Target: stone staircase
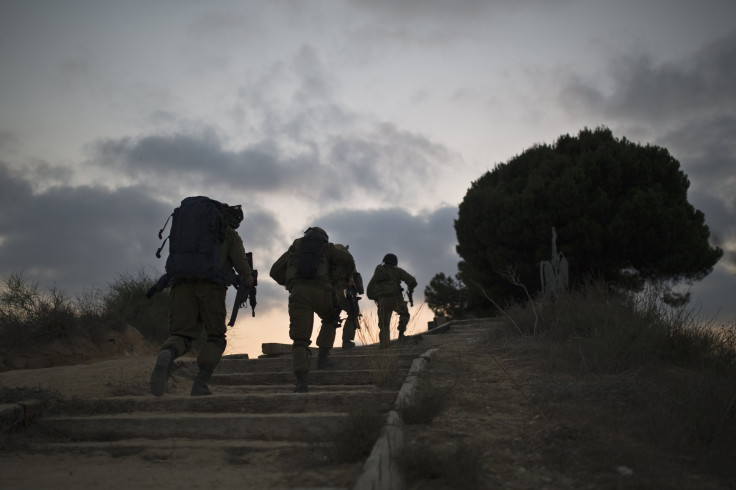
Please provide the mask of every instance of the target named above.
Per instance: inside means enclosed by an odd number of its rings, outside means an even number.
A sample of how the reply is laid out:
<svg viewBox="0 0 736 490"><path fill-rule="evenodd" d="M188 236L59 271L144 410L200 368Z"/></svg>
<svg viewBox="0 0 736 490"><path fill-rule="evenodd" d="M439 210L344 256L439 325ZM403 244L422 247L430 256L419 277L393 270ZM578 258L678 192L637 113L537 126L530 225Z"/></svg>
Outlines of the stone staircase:
<svg viewBox="0 0 736 490"><path fill-rule="evenodd" d="M209 488L214 482L221 488L397 488L401 485L382 468L391 454L379 454L380 440L368 461L337 463L325 456L324 447L337 437L349 419L359 413L379 414L391 425L396 425L397 398L410 396L406 381L416 373L417 361L425 353L448 343L463 342L488 330L488 323L483 320L447 323L421 335L410 337L410 343L382 351L373 346L358 346L349 350L333 349L331 358L335 364L328 370L312 370L309 376L309 393L293 393L294 379L289 355L256 359L224 358L211 380L212 396L190 397L188 393L196 368L193 361L178 360L166 394L159 398L146 394L93 399L56 400L34 424L29 443L19 450L39 472L63 455L75 469L73 476L58 478L56 488ZM39 474L30 470L26 488L44 488ZM109 467L110 479L100 486L99 473ZM123 460L128 473L122 478L115 470ZM178 467L182 463L196 476L184 477Z"/></svg>

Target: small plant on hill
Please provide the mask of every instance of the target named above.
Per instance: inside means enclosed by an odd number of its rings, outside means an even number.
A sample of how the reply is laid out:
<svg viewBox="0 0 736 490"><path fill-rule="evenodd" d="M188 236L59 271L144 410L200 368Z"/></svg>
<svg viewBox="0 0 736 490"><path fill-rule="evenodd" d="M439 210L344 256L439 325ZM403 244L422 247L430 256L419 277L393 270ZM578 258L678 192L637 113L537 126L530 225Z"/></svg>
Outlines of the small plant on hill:
<svg viewBox="0 0 736 490"><path fill-rule="evenodd" d="M360 319L360 324L361 328L356 331L360 344L371 347L365 352L367 352L373 384L379 387L387 387L399 385L402 381L399 368L399 361L397 347L395 343L391 343L387 349L379 349L379 332L377 320L373 315L363 315Z"/></svg>
<svg viewBox="0 0 736 490"><path fill-rule="evenodd" d="M546 343L548 370L576 375L571 378L563 377L558 384L541 387L534 393L539 402L553 408L562 400L573 403L581 410L603 404L615 408L617 418L609 421L617 431L624 427L653 444L669 448L674 447L693 465L710 468L717 474L727 473L729 462L736 449L736 331L734 326L716 326L701 320L686 306L670 306L662 301L660 292L650 289L638 294L617 292L600 282L539 303L541 315L535 316L526 305L518 305L505 311L511 320L506 334L529 334L538 327L535 338Z"/></svg>
<svg viewBox="0 0 736 490"><path fill-rule="evenodd" d="M44 292L40 290L37 284L28 282L21 274L11 274L0 292L0 347L12 348L30 344L40 340L44 342L61 339L80 334L83 330L80 325L78 316L71 301L61 292L54 288Z"/></svg>
<svg viewBox="0 0 736 490"><path fill-rule="evenodd" d="M325 436L323 443L319 445L328 460L335 463L354 463L365 459L370 453L378 437L383 426L385 415L379 410L367 407L357 411L351 411L344 420L334 426Z"/></svg>
<svg viewBox="0 0 736 490"><path fill-rule="evenodd" d="M129 326L138 329L147 340L156 345L166 338L168 330L168 290L148 299L144 295L154 283L154 279L141 272L136 276L122 274L105 290L98 289L84 292L80 298L72 299L54 287L42 292L37 283L33 283L20 274L11 274L0 288L0 349L13 349L26 346L39 346L57 340L65 340L75 338L88 338L94 341L104 329L122 330Z"/></svg>
<svg viewBox="0 0 736 490"><path fill-rule="evenodd" d="M146 339L157 345L161 344L168 337L168 314L169 290L167 289L148 299L145 294L158 280L141 271L136 275L120 274L116 280L108 286L108 290L101 298L103 314L111 324L115 325L119 328L130 325L138 329Z"/></svg>

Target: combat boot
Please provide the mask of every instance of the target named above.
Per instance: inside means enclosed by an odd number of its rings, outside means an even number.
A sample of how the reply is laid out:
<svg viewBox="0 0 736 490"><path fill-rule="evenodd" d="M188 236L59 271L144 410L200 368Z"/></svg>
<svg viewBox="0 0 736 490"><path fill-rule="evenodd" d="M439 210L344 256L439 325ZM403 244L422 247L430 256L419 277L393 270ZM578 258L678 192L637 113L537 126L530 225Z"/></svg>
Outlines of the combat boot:
<svg viewBox="0 0 736 490"><path fill-rule="evenodd" d="M175 352L171 349L167 348L160 351L157 357L150 379L150 387L151 393L155 396L162 396L166 390L168 378L171 372L175 356Z"/></svg>
<svg viewBox="0 0 736 490"><path fill-rule="evenodd" d="M190 395L193 396L203 396L212 395L212 393L208 387L207 384L213 372L212 369L200 368L198 373L193 383Z"/></svg>
<svg viewBox="0 0 736 490"><path fill-rule="evenodd" d="M401 345L407 344L409 341L407 337L405 335L403 331L401 331L399 332L398 343Z"/></svg>
<svg viewBox="0 0 736 490"><path fill-rule="evenodd" d="M329 359L329 355L330 349L321 347L319 347L318 354L317 365L317 369L327 369L333 366L333 362Z"/></svg>
<svg viewBox="0 0 736 490"><path fill-rule="evenodd" d="M342 347L343 349L347 349L355 347L355 343L349 340L345 340L344 342L343 340Z"/></svg>
<svg viewBox="0 0 736 490"><path fill-rule="evenodd" d="M308 372L304 371L302 372L296 372L296 383L294 391L296 393L308 393Z"/></svg>

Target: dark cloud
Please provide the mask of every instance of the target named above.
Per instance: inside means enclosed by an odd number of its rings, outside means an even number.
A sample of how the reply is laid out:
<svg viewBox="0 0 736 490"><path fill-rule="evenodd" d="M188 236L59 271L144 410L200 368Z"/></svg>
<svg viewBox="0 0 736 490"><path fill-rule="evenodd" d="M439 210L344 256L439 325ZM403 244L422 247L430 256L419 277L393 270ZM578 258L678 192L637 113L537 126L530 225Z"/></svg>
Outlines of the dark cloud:
<svg viewBox="0 0 736 490"><path fill-rule="evenodd" d="M658 138L658 143L667 148L679 159L687 163L687 172L693 186L700 186L709 187L710 182L723 182L733 175L736 167L736 118L731 114L716 114L712 116L683 121L680 127Z"/></svg>
<svg viewBox="0 0 736 490"><path fill-rule="evenodd" d="M390 124L379 124L369 133L340 135L331 140L329 158L335 170L335 177L343 185L355 182L363 191L388 198L394 204L399 196L409 195L433 182L441 167L452 164L453 156L449 150L420 135L401 130Z"/></svg>
<svg viewBox="0 0 736 490"><path fill-rule="evenodd" d="M8 223L12 222L11 210L19 205L27 199L32 194L32 188L29 182L24 180L7 166L4 162L0 161L0 203L2 210L0 214L0 223ZM0 230L0 236L6 232Z"/></svg>
<svg viewBox="0 0 736 490"><path fill-rule="evenodd" d="M736 92L733 88L736 83L736 32L706 47L692 57L676 62L657 63L648 55L626 55L609 63L610 77L604 82L584 80L578 77L570 81L563 91L563 99L569 107L579 108L584 111L638 121L659 122L670 120L680 120L685 117L695 117L713 112L732 113L736 108ZM603 84L611 89L603 89Z"/></svg>
<svg viewBox="0 0 736 490"><path fill-rule="evenodd" d="M161 242L157 234L173 210L172 206L152 197L141 187L129 187L112 190L87 186L75 187L64 186L54 187L43 192L33 193L29 182L10 173L5 165L0 165L0 201L3 211L0 215L0 277L6 278L12 273L21 273L47 287L54 285L74 296L86 290L105 287L120 275L143 270L153 276L164 271L166 248L160 260L154 255ZM239 230L248 250L254 250L256 257L262 257L283 240L280 225L272 214L258 207L243 203L246 217Z"/></svg>
<svg viewBox="0 0 736 490"><path fill-rule="evenodd" d="M344 134L328 136L323 143L295 141L289 156L282 147L289 146L290 139L284 137L258 143L236 152L227 150L224 143L210 129L194 134L157 135L101 141L93 145L94 157L92 164L115 170L138 183L153 186L157 183L168 185L173 181L183 185L221 185L250 193L297 192L304 197L337 202L354 198L357 192L362 199L370 197L395 203L399 197L412 195L431 183L441 168L452 164L455 157L449 150L421 135L401 130L390 124L376 124L366 130L346 130ZM298 131L285 127L293 138Z"/></svg>
<svg viewBox="0 0 736 490"><path fill-rule="evenodd" d="M3 238L0 248L0 274L5 277L12 273L22 273L46 286L55 285L71 294L78 294L85 290L104 286L114 280L116 275L141 269L158 247L156 233L160 226L158 219L169 212L168 207L133 188L125 188L114 191L85 187L74 188L68 187L53 188L38 194L31 193L27 182L17 180L5 185L5 192L10 187L10 195L3 192L4 200L12 194L12 206L3 205L3 219L0 225L0 234Z"/></svg>
<svg viewBox="0 0 736 490"><path fill-rule="evenodd" d="M286 177L300 171L288 167L271 148L255 146L240 152L233 152L225 150L221 141L210 131L206 131L201 134L149 135L137 139L129 138L101 141L95 145L96 158L99 163L104 166L114 163L125 173L143 180L153 177L166 180L174 176L180 179L202 181L206 184L229 182L234 186L253 191L270 191L284 184Z"/></svg>

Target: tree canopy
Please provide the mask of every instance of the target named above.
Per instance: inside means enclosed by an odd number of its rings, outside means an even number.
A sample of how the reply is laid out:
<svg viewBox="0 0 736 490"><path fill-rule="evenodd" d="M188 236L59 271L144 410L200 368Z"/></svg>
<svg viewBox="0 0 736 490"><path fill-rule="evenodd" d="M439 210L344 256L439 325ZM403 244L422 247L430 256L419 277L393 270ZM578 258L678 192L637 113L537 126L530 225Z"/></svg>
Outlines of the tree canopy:
<svg viewBox="0 0 736 490"><path fill-rule="evenodd" d="M456 280L442 273L437 273L431 280L424 290L425 299L429 308L437 315L453 318L464 318L468 307L467 290L461 280Z"/></svg>
<svg viewBox="0 0 736 490"><path fill-rule="evenodd" d="M569 263L570 286L579 284L592 276L620 286L635 288L646 281L657 282L695 281L707 276L724 252L709 244L710 233L702 213L687 201L688 177L681 171L679 162L665 149L649 145L644 146L614 137L609 128L583 129L577 136L562 135L553 145L537 145L491 170L472 183L460 205L455 227L458 243L456 250L462 258L459 276L468 287L481 286L486 294L502 300L525 299L522 284L532 293L540 289L539 262L551 259L552 227L557 231L557 250L566 256ZM505 277L511 271L518 284Z"/></svg>

